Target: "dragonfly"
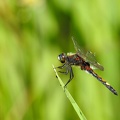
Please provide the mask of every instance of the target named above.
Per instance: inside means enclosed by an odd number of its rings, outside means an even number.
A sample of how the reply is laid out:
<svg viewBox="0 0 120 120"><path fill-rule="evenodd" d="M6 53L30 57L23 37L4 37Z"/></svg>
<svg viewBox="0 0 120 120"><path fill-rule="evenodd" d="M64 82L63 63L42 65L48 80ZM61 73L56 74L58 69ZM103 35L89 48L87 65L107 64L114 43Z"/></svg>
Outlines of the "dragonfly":
<svg viewBox="0 0 120 120"><path fill-rule="evenodd" d="M111 91L114 95L118 95L117 91L107 82L95 72L94 71L93 69L98 69L102 71L104 70L104 67L98 63L95 57L95 54L91 53L93 52L87 51L86 51L80 47L76 41L75 41L73 37L72 36L72 40L76 51L76 53L60 53L62 54L58 55L58 59L63 65L56 68L63 69L64 69L65 67L66 71L59 71L59 72L67 75L68 73L70 74L70 78L69 79L64 86L65 87L67 86L74 77L74 72L73 74L72 66L78 66L82 69L80 70L83 70L87 72L97 79L99 81Z"/></svg>

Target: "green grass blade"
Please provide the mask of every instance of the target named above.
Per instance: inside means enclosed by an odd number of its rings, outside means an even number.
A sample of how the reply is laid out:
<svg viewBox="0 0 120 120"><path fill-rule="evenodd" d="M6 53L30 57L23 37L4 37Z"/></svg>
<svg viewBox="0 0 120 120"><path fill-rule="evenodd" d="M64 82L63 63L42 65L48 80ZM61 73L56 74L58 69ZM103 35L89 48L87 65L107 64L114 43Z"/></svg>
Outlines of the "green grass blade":
<svg viewBox="0 0 120 120"><path fill-rule="evenodd" d="M71 103L76 112L80 119L81 120L87 120L83 113L73 98L67 89L68 88L64 88L64 84L58 74L53 64L53 68L55 72L56 76L58 79L62 88L65 93L67 97Z"/></svg>

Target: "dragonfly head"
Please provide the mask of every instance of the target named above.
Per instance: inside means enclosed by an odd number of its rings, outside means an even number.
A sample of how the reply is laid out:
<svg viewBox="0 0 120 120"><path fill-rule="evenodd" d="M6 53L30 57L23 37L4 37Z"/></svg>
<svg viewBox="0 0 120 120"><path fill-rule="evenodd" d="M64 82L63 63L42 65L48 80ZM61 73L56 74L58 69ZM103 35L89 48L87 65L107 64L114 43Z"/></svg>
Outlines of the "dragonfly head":
<svg viewBox="0 0 120 120"><path fill-rule="evenodd" d="M65 63L66 55L65 53L60 53L62 54L58 55L58 59L61 63Z"/></svg>

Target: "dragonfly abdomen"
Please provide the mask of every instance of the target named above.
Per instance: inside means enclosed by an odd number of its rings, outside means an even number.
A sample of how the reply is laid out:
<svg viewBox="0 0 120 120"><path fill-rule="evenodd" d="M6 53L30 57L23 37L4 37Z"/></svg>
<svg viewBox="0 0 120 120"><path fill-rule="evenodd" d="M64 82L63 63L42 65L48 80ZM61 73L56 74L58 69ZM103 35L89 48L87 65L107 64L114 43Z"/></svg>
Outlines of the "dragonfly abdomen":
<svg viewBox="0 0 120 120"><path fill-rule="evenodd" d="M88 70L87 71L91 74L98 80L107 87L110 91L116 95L118 95L115 89L108 83L99 76L98 77L98 73L97 75L92 69Z"/></svg>

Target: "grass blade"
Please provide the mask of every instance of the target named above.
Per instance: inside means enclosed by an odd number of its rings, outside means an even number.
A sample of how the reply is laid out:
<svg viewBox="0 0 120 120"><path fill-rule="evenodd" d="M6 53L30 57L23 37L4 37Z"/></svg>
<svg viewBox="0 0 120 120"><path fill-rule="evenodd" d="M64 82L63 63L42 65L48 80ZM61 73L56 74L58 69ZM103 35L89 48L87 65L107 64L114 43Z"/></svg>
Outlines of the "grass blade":
<svg viewBox="0 0 120 120"><path fill-rule="evenodd" d="M55 72L56 76L58 79L62 88L64 91L67 97L71 103L73 107L80 119L81 120L87 120L83 113L73 98L67 89L68 88L64 88L64 84L58 74L54 66L55 65L52 65Z"/></svg>

